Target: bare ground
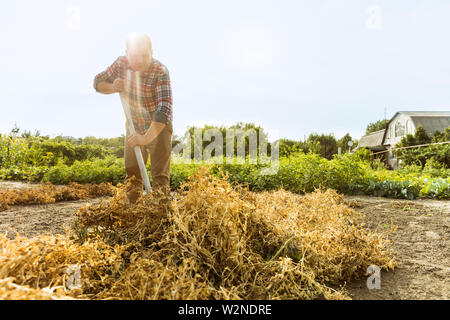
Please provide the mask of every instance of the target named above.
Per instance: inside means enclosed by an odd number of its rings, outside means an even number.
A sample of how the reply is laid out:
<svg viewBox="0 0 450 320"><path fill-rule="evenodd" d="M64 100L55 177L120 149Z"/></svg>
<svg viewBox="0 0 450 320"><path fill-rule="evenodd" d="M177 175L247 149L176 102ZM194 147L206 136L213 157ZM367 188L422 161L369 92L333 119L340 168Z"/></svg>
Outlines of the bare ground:
<svg viewBox="0 0 450 320"><path fill-rule="evenodd" d="M345 200L356 200L360 205L353 209L365 213L365 225L372 230L384 230L389 229L392 223L399 228L391 236L394 245L395 257L400 265L393 271L381 271L381 288L368 290L366 283L367 279L358 280L347 285L347 291L353 299L375 300L384 299L450 299L450 201L421 199L412 201L365 196L345 196ZM62 202L44 205L14 206L7 210L0 213L0 233L6 233L10 238L14 238L15 231L22 235L32 237L43 234L61 234L65 233L64 226L70 225L76 211L82 206L99 203L101 199ZM8 182L0 181L0 188L11 188L26 187L31 185L18 182Z"/></svg>
<svg viewBox="0 0 450 320"><path fill-rule="evenodd" d="M350 283L347 289L353 299L362 299L366 300L379 299L418 299L422 300L441 299L450 299L450 201L422 199L413 201L388 199L379 197L361 196L346 196L346 200L357 200L363 207L354 209L364 213L366 226L372 230L382 230L390 227L391 221L399 228L392 235L395 257L399 265L394 271L381 272L381 288L369 290L366 283L367 279Z"/></svg>
<svg viewBox="0 0 450 320"><path fill-rule="evenodd" d="M74 215L80 207L90 204L95 204L100 202L102 198L85 200L58 202L52 204L34 205L19 205L11 206L7 211L0 211L0 233L6 234L8 238L14 239L17 231L21 236L33 237L38 235L51 234L65 234L65 227L70 227L73 220ZM0 181L0 189L11 189L36 187L41 184L28 183L15 181Z"/></svg>

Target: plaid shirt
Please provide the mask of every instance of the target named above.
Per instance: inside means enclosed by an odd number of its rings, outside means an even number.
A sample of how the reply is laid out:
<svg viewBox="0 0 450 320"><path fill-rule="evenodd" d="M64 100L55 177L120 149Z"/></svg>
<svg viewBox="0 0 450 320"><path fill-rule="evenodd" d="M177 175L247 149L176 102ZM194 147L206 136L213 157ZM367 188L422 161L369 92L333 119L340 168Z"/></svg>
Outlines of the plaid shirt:
<svg viewBox="0 0 450 320"><path fill-rule="evenodd" d="M98 83L105 81L112 83L115 79L120 78L125 79L127 84L125 90L124 98L129 103L133 123L137 133L144 134L148 129L152 121L161 122L167 124L173 120L172 107L172 97L169 73L166 67L156 59L152 59L152 62L148 70L142 73L132 71L126 56L121 56L109 67L103 72L97 75L94 80L94 87L97 92L97 87Z"/></svg>

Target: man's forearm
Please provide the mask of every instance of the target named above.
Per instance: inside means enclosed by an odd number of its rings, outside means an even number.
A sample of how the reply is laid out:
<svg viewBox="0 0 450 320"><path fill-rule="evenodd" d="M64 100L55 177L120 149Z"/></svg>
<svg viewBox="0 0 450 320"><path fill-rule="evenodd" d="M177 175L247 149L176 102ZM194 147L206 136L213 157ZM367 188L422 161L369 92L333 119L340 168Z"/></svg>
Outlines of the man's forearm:
<svg viewBox="0 0 450 320"><path fill-rule="evenodd" d="M165 124L161 122L152 121L150 127L147 131L144 136L146 140L147 143L145 144L149 144L159 135L166 125L167 124Z"/></svg>
<svg viewBox="0 0 450 320"><path fill-rule="evenodd" d="M96 88L98 92L105 94L112 94L117 92L117 91L114 87L113 83L107 82L108 81L103 81L98 83Z"/></svg>

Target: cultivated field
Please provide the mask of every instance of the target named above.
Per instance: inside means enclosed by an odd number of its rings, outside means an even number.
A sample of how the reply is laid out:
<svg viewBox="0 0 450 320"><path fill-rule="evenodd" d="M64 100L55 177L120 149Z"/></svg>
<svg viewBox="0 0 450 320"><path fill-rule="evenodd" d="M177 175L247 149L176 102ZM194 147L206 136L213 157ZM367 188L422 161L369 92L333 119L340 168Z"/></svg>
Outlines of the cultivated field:
<svg viewBox="0 0 450 320"><path fill-rule="evenodd" d="M393 270L381 271L381 289L368 289L366 283L366 277L349 281L344 290L351 299L449 299L450 285L447 281L450 277L450 254L448 250L450 246L450 202L446 200L435 200L423 199L410 201L406 200L367 196L343 196L347 203L354 210L364 213L363 223L369 230L382 233L391 230L393 225L397 228L390 236L393 241L394 255L397 265ZM97 205L101 202L100 198L86 200L66 201L41 205L15 205L4 211L0 212L0 233L6 234L9 239L15 239L15 230L21 235L28 237L33 237L46 234L53 235L65 233L64 225L69 226L73 223L77 210L90 204ZM21 182L1 181L0 189L18 189L31 186ZM339 284L336 289L342 285L345 281Z"/></svg>

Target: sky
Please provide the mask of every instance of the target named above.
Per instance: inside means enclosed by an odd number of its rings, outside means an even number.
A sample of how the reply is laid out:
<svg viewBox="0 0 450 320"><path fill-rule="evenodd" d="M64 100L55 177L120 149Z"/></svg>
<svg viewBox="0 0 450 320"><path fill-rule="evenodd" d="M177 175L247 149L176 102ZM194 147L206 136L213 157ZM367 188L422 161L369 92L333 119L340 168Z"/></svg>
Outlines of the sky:
<svg viewBox="0 0 450 320"><path fill-rule="evenodd" d="M125 119L118 95L103 95L95 92L92 85L94 77L125 52L125 37L130 32L146 32L152 40L155 57L169 69L173 95L174 133L181 136L188 126L229 125L239 122L252 122L268 130L270 141L280 138L302 140L311 133L333 134L338 139L347 133L358 140L364 133L367 124L392 116L398 111L450 111L450 42L447 37L450 27L450 1L446 0L272 0L230 0L226 1L204 0L142 0L114 1L110 0L34 1L17 0L3 3L0 15L0 69L0 133L7 133L16 125L21 129L48 135L114 137L125 133Z"/></svg>

